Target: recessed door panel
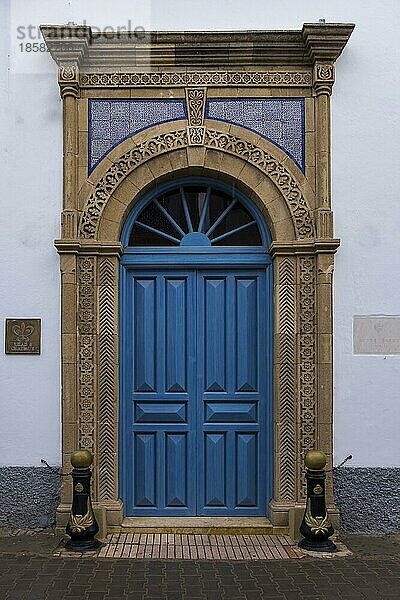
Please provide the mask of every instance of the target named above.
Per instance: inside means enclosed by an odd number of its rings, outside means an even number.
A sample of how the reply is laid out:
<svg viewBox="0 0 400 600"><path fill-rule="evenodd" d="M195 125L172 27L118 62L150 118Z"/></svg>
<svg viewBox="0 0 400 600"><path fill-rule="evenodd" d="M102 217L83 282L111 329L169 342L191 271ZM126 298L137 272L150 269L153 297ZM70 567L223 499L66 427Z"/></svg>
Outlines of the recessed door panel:
<svg viewBox="0 0 400 600"><path fill-rule="evenodd" d="M135 280L134 309L134 326L135 330L134 343L134 389L138 392L156 392L157 346L156 332L157 318L156 295L156 278L139 278Z"/></svg>
<svg viewBox="0 0 400 600"><path fill-rule="evenodd" d="M224 507L226 503L226 433L205 433L205 468L204 472L205 502L206 506L211 507Z"/></svg>
<svg viewBox="0 0 400 600"><path fill-rule="evenodd" d="M135 487L135 505L145 507L156 507L157 473L156 444L156 433L138 433L134 435L134 463L133 467L134 471Z"/></svg>
<svg viewBox="0 0 400 600"><path fill-rule="evenodd" d="M205 282L203 291L204 295L204 330L205 343L204 345L205 389L210 392L219 392L226 391L226 299L226 277L214 278L209 277Z"/></svg>
<svg viewBox="0 0 400 600"><path fill-rule="evenodd" d="M259 355L258 348L258 286L259 280L257 276L251 277L235 277L236 315L235 314L236 333L236 382L235 391L244 392L256 392L258 385L258 359Z"/></svg>
<svg viewBox="0 0 400 600"><path fill-rule="evenodd" d="M166 277L165 282L165 358L166 392L183 392L187 391L186 381L187 375L187 278L181 278L173 279Z"/></svg>
<svg viewBox="0 0 400 600"><path fill-rule="evenodd" d="M252 432L250 433L236 433L236 460L235 471L236 493L236 507L253 507L257 506L258 500L258 476L257 478L259 457L258 446L258 432Z"/></svg>
<svg viewBox="0 0 400 600"><path fill-rule="evenodd" d="M187 458L187 433L166 433L166 440L165 444L166 456L166 507L187 507L187 501L188 469Z"/></svg>

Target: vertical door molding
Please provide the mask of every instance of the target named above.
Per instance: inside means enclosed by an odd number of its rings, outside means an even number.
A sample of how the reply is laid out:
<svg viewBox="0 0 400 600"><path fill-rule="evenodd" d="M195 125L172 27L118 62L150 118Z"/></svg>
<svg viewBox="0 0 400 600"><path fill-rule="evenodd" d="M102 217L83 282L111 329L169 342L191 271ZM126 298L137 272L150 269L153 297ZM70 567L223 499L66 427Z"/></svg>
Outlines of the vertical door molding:
<svg viewBox="0 0 400 600"><path fill-rule="evenodd" d="M297 276L295 256L277 256L274 261L275 277L274 295L275 299L275 347L274 351L275 361L274 375L275 389L275 492L274 497L277 502L285 504L294 502L296 498L297 481L296 458L296 423L297 419L296 394L297 383L296 372L296 285Z"/></svg>
<svg viewBox="0 0 400 600"><path fill-rule="evenodd" d="M317 430L316 413L317 364L316 343L316 292L315 255L299 256L297 263L298 269L298 349L298 453L298 473L297 477L299 482L298 495L298 502L304 501L306 495L305 476L305 466L304 459L308 451L316 448L316 434Z"/></svg>
<svg viewBox="0 0 400 600"><path fill-rule="evenodd" d="M97 256L78 256L78 318L77 323L78 341L78 434L79 448L88 450L94 454L93 484L94 500L97 500L98 490L97 485L98 481L97 456L97 404L96 400L97 386L97 323L96 291L97 277Z"/></svg>

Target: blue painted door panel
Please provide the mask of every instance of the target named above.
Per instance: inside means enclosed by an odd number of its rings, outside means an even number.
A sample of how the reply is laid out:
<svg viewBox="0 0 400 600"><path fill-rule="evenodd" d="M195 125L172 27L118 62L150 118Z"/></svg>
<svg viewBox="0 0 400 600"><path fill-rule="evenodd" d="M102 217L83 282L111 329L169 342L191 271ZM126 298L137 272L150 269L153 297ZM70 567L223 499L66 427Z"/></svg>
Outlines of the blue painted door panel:
<svg viewBox="0 0 400 600"><path fill-rule="evenodd" d="M197 378L198 384L197 421L199 457L198 462L198 496L197 511L199 515L266 515L266 500L267 466L270 460L267 450L269 431L266 424L267 392L266 329L268 309L265 270L260 270L199 271L197 279L197 299L198 369Z"/></svg>
<svg viewBox="0 0 400 600"><path fill-rule="evenodd" d="M127 515L264 515L270 497L272 457L270 427L271 385L270 376L270 287L265 269L188 270L140 271L128 268L124 271L125 285L122 359L124 408L123 421L123 492Z"/></svg>
<svg viewBox="0 0 400 600"><path fill-rule="evenodd" d="M128 332L123 353L126 366L124 386L127 399L125 449L127 460L125 475L127 479L126 494L127 514L154 515L158 514L189 515L196 512L196 490L189 480L195 469L196 430L192 427L195 422L195 374L193 369L195 353L195 316L193 309L195 298L195 272L150 272L128 271L126 303L127 319L125 326Z"/></svg>

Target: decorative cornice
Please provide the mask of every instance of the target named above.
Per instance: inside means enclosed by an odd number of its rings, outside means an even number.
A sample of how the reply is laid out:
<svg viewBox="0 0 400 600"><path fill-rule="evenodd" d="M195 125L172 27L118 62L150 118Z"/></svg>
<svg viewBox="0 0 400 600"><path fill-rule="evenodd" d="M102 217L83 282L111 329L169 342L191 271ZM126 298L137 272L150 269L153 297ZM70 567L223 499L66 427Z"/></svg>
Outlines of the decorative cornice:
<svg viewBox="0 0 400 600"><path fill-rule="evenodd" d="M335 62L342 52L348 41L355 27L354 24L307 23L303 25L302 34L305 48L311 63L318 61L326 61Z"/></svg>
<svg viewBox="0 0 400 600"><path fill-rule="evenodd" d="M39 26L48 49L53 59L59 66L68 65L73 65L78 66L83 65L88 55L92 40L92 32L89 26L68 25L59 26L49 26L45 25Z"/></svg>
<svg viewBox="0 0 400 600"><path fill-rule="evenodd" d="M291 243L287 242L284 243L280 242L272 242L269 251L272 258L279 255L284 256L319 254L334 254L340 245L340 240L333 238L331 239L317 239L312 241L304 240L297 240Z"/></svg>
<svg viewBox="0 0 400 600"><path fill-rule="evenodd" d="M122 244L118 241L112 242L101 242L90 240L81 239L79 240L69 240L59 239L54 241L54 244L57 250L58 254L86 254L91 255L114 256L121 256L123 252Z"/></svg>
<svg viewBox="0 0 400 600"><path fill-rule="evenodd" d="M175 68L179 70L198 68L219 68L222 64L227 70L252 67L275 66L286 67L291 66L310 67L318 60L334 62L341 53L355 26L350 24L332 24L312 23L303 25L302 30L281 31L205 32L143 32L140 36L133 32L118 32L94 34L90 27L69 25L63 26L41 25L42 35L54 60L59 64L76 64L82 72L106 72L118 65L119 69L128 71L137 70L138 64L144 70ZM189 81L185 85L192 85Z"/></svg>

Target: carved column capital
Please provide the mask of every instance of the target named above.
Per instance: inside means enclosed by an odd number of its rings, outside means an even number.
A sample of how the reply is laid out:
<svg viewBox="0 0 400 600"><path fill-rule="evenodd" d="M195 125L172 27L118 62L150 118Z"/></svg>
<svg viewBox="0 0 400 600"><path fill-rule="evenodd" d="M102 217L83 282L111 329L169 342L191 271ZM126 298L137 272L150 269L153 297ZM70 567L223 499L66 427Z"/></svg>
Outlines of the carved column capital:
<svg viewBox="0 0 400 600"><path fill-rule="evenodd" d="M335 68L332 62L315 62L313 69L313 86L316 96L322 95L326 95L330 96L332 92L332 88L335 80Z"/></svg>
<svg viewBox="0 0 400 600"><path fill-rule="evenodd" d="M59 66L58 73L58 81L60 88L60 94L62 99L66 98L67 96L71 96L75 98L79 97L79 70L77 66L72 64L68 64Z"/></svg>

